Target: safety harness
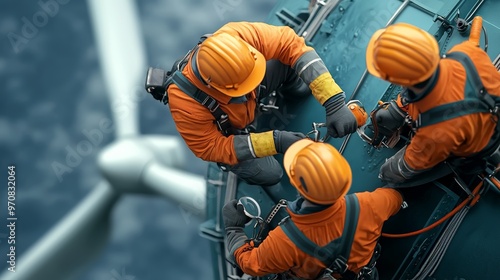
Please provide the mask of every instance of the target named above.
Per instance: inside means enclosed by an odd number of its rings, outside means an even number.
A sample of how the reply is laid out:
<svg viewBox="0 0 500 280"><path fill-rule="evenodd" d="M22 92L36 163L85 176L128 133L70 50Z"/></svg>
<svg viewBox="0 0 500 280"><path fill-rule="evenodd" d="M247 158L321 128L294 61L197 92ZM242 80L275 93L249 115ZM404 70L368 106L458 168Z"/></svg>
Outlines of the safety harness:
<svg viewBox="0 0 500 280"><path fill-rule="evenodd" d="M188 61L192 53L194 58L199 46L199 45L212 34L206 34L201 37L197 45L192 49L182 58L175 62L171 70L167 72L164 86L165 92L161 101L166 105L168 102L168 97L167 90L170 85L173 84L177 85L182 91L208 109L215 119L214 122L224 136L228 136L234 134L233 127L230 122L228 116L220 107L219 103L212 97L201 90L188 80L182 73L182 72ZM191 59L191 66L195 75L200 81L205 82L201 77L198 70L195 59Z"/></svg>
<svg viewBox="0 0 500 280"><path fill-rule="evenodd" d="M446 58L455 60L462 64L466 71L466 81L463 100L441 105L431 109L418 115L417 120L413 121L412 126L414 130L451 119L475 113L490 113L497 124L495 131L491 139L484 149L469 158L474 159L483 158L487 160L498 150L500 142L500 124L499 120L500 98L492 95L487 92L471 59L465 53L459 52L453 52L446 55Z"/></svg>
<svg viewBox="0 0 500 280"><path fill-rule="evenodd" d="M155 99L160 100L164 105L168 104L168 87L173 84L177 85L182 91L202 105L213 115L215 124L223 135L227 136L241 132L233 128L227 114L220 107L219 102L209 95L197 87L181 73L192 55L194 58L200 44L213 34L205 34L200 39L197 45L181 58L174 62L171 70L166 72L162 69L149 67L146 79L146 89ZM206 81L202 79L197 67L195 59L191 59L191 67L196 77L206 85ZM246 102L246 96L236 98L232 98L230 102Z"/></svg>
<svg viewBox="0 0 500 280"><path fill-rule="evenodd" d="M335 279L331 274L337 274L341 275L342 279L371 279L375 264L380 252L380 245L378 244L370 262L357 274L349 270L347 263L350 254L359 216L359 202L355 194L345 196L346 204L346 211L344 228L341 236L322 247L317 245L304 235L291 219L286 219L280 226L289 239L301 250L305 253L321 261L326 267L319 275L316 279ZM292 279L300 279L295 277Z"/></svg>
<svg viewBox="0 0 500 280"><path fill-rule="evenodd" d="M498 98L489 94L484 87L476 69L472 61L465 53L459 52L454 52L446 55L446 58L455 60L461 63L465 69L467 76L465 88L465 96L464 100L441 105L419 114L418 119L414 122L414 126L416 129L434 124L458 117L464 116L469 114L486 112L494 114L496 116L499 110L498 103Z"/></svg>

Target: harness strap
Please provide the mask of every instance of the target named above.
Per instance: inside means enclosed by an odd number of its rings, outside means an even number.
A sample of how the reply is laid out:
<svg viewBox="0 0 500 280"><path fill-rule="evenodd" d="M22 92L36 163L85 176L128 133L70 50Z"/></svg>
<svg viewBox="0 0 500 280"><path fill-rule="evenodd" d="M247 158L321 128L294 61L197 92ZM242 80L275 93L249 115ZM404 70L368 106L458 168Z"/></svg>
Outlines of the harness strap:
<svg viewBox="0 0 500 280"><path fill-rule="evenodd" d="M344 230L342 234L343 240L342 245L340 249L340 255L344 257L347 263L351 250L352 244L354 239L355 231L357 227L359 215L359 202L356 196L354 194L346 196L346 217L345 219Z"/></svg>
<svg viewBox="0 0 500 280"><path fill-rule="evenodd" d="M287 236L297 247L305 253L319 260L333 272L342 274L347 272L347 261L349 257L359 216L359 202L357 198L354 194L346 195L346 211L344 228L341 236L322 247L317 245L304 235L293 222L290 218L280 225Z"/></svg>
<svg viewBox="0 0 500 280"><path fill-rule="evenodd" d="M211 34L205 34L200 39L197 45L191 50L181 59L175 62L174 65L169 73L170 77L167 79L165 88L168 88L169 84L175 83L183 92L191 97L208 109L215 119L215 122L222 134L226 136L232 135L234 131L227 114L221 109L219 103L213 98L198 88L192 83L182 74L182 70L187 63L188 60L191 53L196 54L199 45L207 38L211 36ZM192 65L193 71L196 77L205 84L207 83L201 78L194 59Z"/></svg>
<svg viewBox="0 0 500 280"><path fill-rule="evenodd" d="M422 127L431 125L451 119L475 113L489 112L489 108L482 101L473 99L466 100L468 99L442 105L434 108L419 115L415 125L417 129Z"/></svg>
<svg viewBox="0 0 500 280"><path fill-rule="evenodd" d="M214 116L216 124L223 135L228 136L232 134L232 126L230 122L227 114L220 108L219 103L215 99L199 89L194 85L178 70L174 72L172 78L172 82L176 84L182 91L188 95L207 108L212 115Z"/></svg>
<svg viewBox="0 0 500 280"><path fill-rule="evenodd" d="M459 101L438 106L420 114L413 127L417 129L422 127L431 125L451 119L475 113L488 113L494 111L496 101L486 91L482 83L476 68L470 58L465 54L461 52L453 52L446 55L446 58L456 60L462 64L466 71L466 82L464 92L464 100Z"/></svg>
<svg viewBox="0 0 500 280"><path fill-rule="evenodd" d="M473 162L477 159L484 159L496 166L500 161L499 150L500 152L500 125L498 111L500 103L500 99L496 96L491 95L486 91L475 66L469 56L462 52L453 52L446 55L446 58L455 60L461 63L465 69L467 77L464 92L464 100L442 105L420 114L417 121L413 125L416 129L454 118L475 113L490 113L497 123L494 133L489 142L484 149L464 159L455 159L462 165L468 163Z"/></svg>
<svg viewBox="0 0 500 280"><path fill-rule="evenodd" d="M191 61L191 67L193 71L193 72L197 79L203 83L204 85L208 86L208 84L202 77L198 69L197 62L196 64L196 59L195 59L198 52L198 45L193 51L193 58Z"/></svg>
<svg viewBox="0 0 500 280"><path fill-rule="evenodd" d="M326 260L327 262L327 256L334 252L328 252L327 248L319 246L313 242L302 233L299 228L295 225L291 219L287 219L285 222L280 225L287 236L299 249L305 253L318 259L327 266ZM335 241L340 240L340 238L335 240Z"/></svg>
<svg viewBox="0 0 500 280"><path fill-rule="evenodd" d="M458 61L463 65L469 75L467 75L467 78L474 87L468 90L466 87L466 92L469 92L471 94L470 97L478 97L484 101L491 108L495 107L496 103L492 96L486 91L476 68L472 61L468 55L462 52L452 52L447 55L447 57ZM473 91L477 95L472 95Z"/></svg>

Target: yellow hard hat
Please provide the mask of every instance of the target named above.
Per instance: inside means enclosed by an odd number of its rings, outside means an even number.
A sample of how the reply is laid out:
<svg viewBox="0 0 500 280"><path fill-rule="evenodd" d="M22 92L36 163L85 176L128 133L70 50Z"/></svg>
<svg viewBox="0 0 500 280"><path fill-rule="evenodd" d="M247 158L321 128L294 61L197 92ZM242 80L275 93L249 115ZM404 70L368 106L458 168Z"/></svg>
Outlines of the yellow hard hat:
<svg viewBox="0 0 500 280"><path fill-rule="evenodd" d="M332 204L347 193L351 187L352 179L352 174L350 166L346 159L331 145L327 143L313 141L309 139L303 139L296 142L288 148L284 155L283 163L284 168L290 179L291 183L304 198L315 203L325 205Z"/></svg>
<svg viewBox="0 0 500 280"><path fill-rule="evenodd" d="M413 86L430 78L438 66L440 58L439 53L439 46L435 38L427 32L415 26L405 23L397 23L387 27L387 28L376 31L369 41L366 52L366 61L368 72L377 77L402 86Z"/></svg>
<svg viewBox="0 0 500 280"><path fill-rule="evenodd" d="M201 44L198 50L196 60L197 66L201 77L206 84L231 97L237 97L245 95L255 89L263 80L266 69L266 60L263 54L247 43L240 38L226 33L220 33L209 37Z"/></svg>

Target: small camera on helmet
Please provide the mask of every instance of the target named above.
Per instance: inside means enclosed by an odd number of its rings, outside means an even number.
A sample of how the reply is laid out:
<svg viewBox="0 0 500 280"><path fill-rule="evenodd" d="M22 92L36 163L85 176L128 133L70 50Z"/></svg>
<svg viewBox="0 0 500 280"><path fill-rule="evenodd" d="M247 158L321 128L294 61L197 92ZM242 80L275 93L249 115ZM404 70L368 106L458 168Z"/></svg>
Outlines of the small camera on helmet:
<svg viewBox="0 0 500 280"><path fill-rule="evenodd" d="M155 99L161 101L165 104L169 103L168 102L168 97L166 91L166 89L168 74L165 70L158 68L149 67L147 74L145 83L145 87L146 91L152 95Z"/></svg>

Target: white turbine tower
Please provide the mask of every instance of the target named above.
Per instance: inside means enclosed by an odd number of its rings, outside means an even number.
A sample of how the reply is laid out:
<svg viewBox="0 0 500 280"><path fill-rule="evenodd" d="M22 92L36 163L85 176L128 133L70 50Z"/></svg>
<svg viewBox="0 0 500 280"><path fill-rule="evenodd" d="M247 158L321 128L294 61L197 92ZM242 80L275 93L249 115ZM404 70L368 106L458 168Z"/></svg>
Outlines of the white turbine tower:
<svg viewBox="0 0 500 280"><path fill-rule="evenodd" d="M6 271L0 276L1 280L67 279L84 269L86 264L98 254L108 239L110 228L109 215L119 197L125 193L152 193L171 199L196 215L204 216L206 186L204 178L181 170L184 160L183 150L180 141L174 137L138 135L137 96L138 86L146 77L145 55L135 1L131 0L88 0L88 4L97 44L103 74L105 79L116 131L116 141L104 149L99 156L98 163L104 178L86 198L24 254L17 263L18 270L14 273Z"/></svg>

